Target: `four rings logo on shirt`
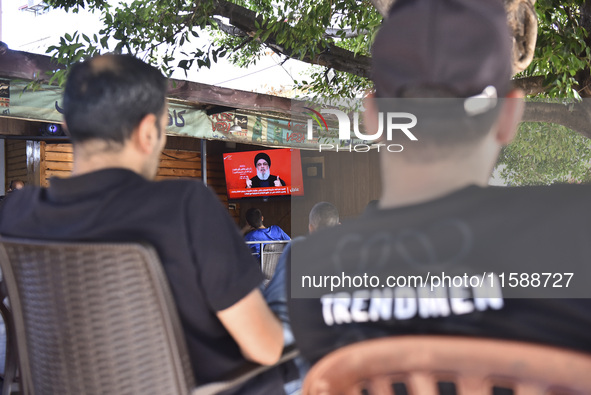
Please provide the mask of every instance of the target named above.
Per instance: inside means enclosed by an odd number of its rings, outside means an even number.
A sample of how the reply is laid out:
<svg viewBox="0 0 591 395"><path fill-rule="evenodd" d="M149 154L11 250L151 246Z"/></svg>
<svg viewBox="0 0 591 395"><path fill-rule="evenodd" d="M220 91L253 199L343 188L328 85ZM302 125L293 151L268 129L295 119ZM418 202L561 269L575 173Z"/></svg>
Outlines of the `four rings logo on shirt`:
<svg viewBox="0 0 591 395"><path fill-rule="evenodd" d="M351 121L348 116L344 111L333 109L321 109L320 112L308 107L304 107L311 112L312 119L308 119L307 124L307 139L312 141L314 132L313 120L315 120L320 131L324 130L328 136L329 132L328 124L322 114L330 114L336 116L338 123L338 138L342 144L319 144L319 152L330 150L356 152L367 152L374 147L379 152L380 148L389 150L387 152L402 152L404 148L401 144L390 144L378 143L384 132L386 128L386 141L391 142L394 131L402 131L410 141L418 141L417 137L409 130L417 125L417 119L415 115L405 112L387 112L385 118L382 112L378 113L378 129L376 133L372 134L363 134L359 129L359 112L353 113L353 131L354 137L359 141L370 142L364 143L354 144L351 131ZM386 126L384 129L384 117L386 120Z"/></svg>

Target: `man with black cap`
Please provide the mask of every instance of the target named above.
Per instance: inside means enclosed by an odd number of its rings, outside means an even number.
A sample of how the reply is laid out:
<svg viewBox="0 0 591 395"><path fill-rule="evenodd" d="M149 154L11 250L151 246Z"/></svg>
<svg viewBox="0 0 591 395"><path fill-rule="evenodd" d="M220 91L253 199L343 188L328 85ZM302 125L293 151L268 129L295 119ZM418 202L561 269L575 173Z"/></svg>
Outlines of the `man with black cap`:
<svg viewBox="0 0 591 395"><path fill-rule="evenodd" d="M375 94L364 102L367 132L379 131L378 113L405 111L416 115L415 141L394 134L387 139L404 145L403 152L381 152L382 196L377 207L358 219L313 235L292 247L289 310L292 328L301 353L313 362L336 348L369 338L402 334L446 334L532 341L591 352L591 304L588 299L591 216L587 203L591 198L590 185L564 185L548 187L488 187L488 180L501 148L513 139L523 111L522 92L510 88L512 46L502 0L397 0L374 40L372 66Z"/></svg>
<svg viewBox="0 0 591 395"><path fill-rule="evenodd" d="M246 180L246 188L256 188L269 187L284 186L287 184L277 176L270 174L271 160L268 154L261 152L255 156L254 163L257 171L257 175L251 178Z"/></svg>

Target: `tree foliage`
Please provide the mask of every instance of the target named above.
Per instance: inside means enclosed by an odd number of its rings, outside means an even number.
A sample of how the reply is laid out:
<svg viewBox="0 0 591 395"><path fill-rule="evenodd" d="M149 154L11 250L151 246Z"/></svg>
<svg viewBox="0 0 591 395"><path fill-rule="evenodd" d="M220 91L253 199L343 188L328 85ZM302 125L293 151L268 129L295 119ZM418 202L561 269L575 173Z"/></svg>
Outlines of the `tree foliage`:
<svg viewBox="0 0 591 395"><path fill-rule="evenodd" d="M591 181L590 165L591 161L591 140L569 130L563 126L544 123L523 123L516 138L513 143L503 149L499 159L500 176L509 183L513 185L528 185L579 182L587 182Z"/></svg>
<svg viewBox="0 0 591 395"><path fill-rule="evenodd" d="M553 106L557 111L546 119L550 121L562 118L567 121L554 123L527 122L522 124L516 139L503 150L498 163L503 178L514 185L549 184L557 182L591 182L591 140L559 124L575 125L576 120L574 108L587 107L591 91L588 89L591 61L590 38L588 33L591 19L589 1L583 0L560 1L556 0L538 0L535 5L538 16L538 34L535 56L530 66L516 77L526 81L543 77L542 90L530 92L530 110L543 106ZM578 124L588 125L587 119L581 119ZM585 116L588 111L579 111Z"/></svg>
<svg viewBox="0 0 591 395"><path fill-rule="evenodd" d="M538 17L538 32L535 55L529 67L517 77L544 77L543 84L545 88L541 95L547 97L581 99L579 92L583 87L579 80L588 68L591 61L590 50L587 42L588 36L584 26L584 0L561 1L555 0L539 0L535 3Z"/></svg>
<svg viewBox="0 0 591 395"><path fill-rule="evenodd" d="M112 7L106 0L48 0L49 5L75 11L85 7L100 13L104 27L94 35L88 36L74 32L61 37L60 43L48 49L55 58L66 66L83 58L108 51L131 53L161 67L168 75L176 68L187 70L210 67L223 56L238 65L246 67L256 62L266 51L271 50L285 58L294 58L315 65L310 74L296 81L295 88L313 95L347 97L357 96L372 86L369 80L370 46L382 19L369 0L287 0L279 2L267 0L129 0ZM589 179L589 140L551 122L566 125L591 138L591 106L583 99L591 97L591 0L537 0L538 38L534 60L514 81L533 97L556 99L550 103L536 103L526 117L545 121L549 123L523 125L516 141L504 151L499 163L505 165L505 174L513 184L546 183ZM60 71L51 78L63 81L65 71Z"/></svg>
<svg viewBox="0 0 591 395"><path fill-rule="evenodd" d="M101 12L104 28L91 37L73 33L64 36L59 43L48 50L61 64L67 65L100 52L132 53L160 66L169 75L175 67L186 70L210 66L223 56L236 64L245 67L255 63L268 48L286 58L294 58L319 66L309 77L295 83L313 93L351 96L371 85L368 79L370 46L381 18L369 0L290 0L279 2L267 0L240 0L233 2L222 0L185 1L177 0L135 0L111 6L104 0L48 0L51 6L74 11L87 7ZM205 44L197 38L205 34L212 39ZM335 78L327 78L330 69L334 70ZM63 73L55 77L63 81Z"/></svg>

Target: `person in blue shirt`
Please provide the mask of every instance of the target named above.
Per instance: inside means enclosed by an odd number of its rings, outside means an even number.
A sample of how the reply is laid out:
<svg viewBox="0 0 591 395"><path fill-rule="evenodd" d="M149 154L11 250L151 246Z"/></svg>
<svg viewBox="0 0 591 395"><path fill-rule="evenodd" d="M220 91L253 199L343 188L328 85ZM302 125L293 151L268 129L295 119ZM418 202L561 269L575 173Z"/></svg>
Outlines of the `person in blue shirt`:
<svg viewBox="0 0 591 395"><path fill-rule="evenodd" d="M269 227L264 227L263 222L264 218L260 209L256 208L249 208L246 213L246 222L254 229L245 235L245 241L271 241L290 240L290 238L278 225L273 225ZM250 244L249 247L255 256L260 259L260 254L261 244L255 243L257 244Z"/></svg>
<svg viewBox="0 0 591 395"><path fill-rule="evenodd" d="M285 248L280 258L272 278L267 287L263 290L263 294L271 310L275 313L282 323L284 332L284 346L294 345L295 341L292 331L287 306L287 271L289 270L287 261L291 259L291 246L305 240L305 236L300 236L293 239ZM320 230L340 225L340 218L338 210L333 204L324 201L316 204L311 210L309 214L309 233L311 234ZM300 393L303 380L310 366L303 358L299 357L294 360L300 377L286 383L284 388L287 395L295 395Z"/></svg>

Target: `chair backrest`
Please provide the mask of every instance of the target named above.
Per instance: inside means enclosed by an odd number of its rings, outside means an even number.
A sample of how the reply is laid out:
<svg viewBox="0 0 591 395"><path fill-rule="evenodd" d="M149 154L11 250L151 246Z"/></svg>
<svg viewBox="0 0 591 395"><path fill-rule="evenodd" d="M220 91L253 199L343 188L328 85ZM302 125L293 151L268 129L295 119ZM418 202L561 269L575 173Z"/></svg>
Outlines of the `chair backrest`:
<svg viewBox="0 0 591 395"><path fill-rule="evenodd" d="M24 394L187 394L195 384L177 312L157 254L151 247L137 244L54 242L0 238L0 263L13 315L21 373L21 389Z"/></svg>
<svg viewBox="0 0 591 395"><path fill-rule="evenodd" d="M263 272L264 276L266 282L270 281L275 271L277 264L286 244L285 242L279 243L270 242L263 245L263 250L261 264L261 268Z"/></svg>
<svg viewBox="0 0 591 395"><path fill-rule="evenodd" d="M504 394L520 395L547 394L591 394L591 356L573 351L547 346L513 341L445 336L401 336L369 340L347 346L330 353L313 366L307 375L303 387L302 395L337 394L350 395L355 394L374 395L399 394L418 395L451 394L487 395Z"/></svg>

